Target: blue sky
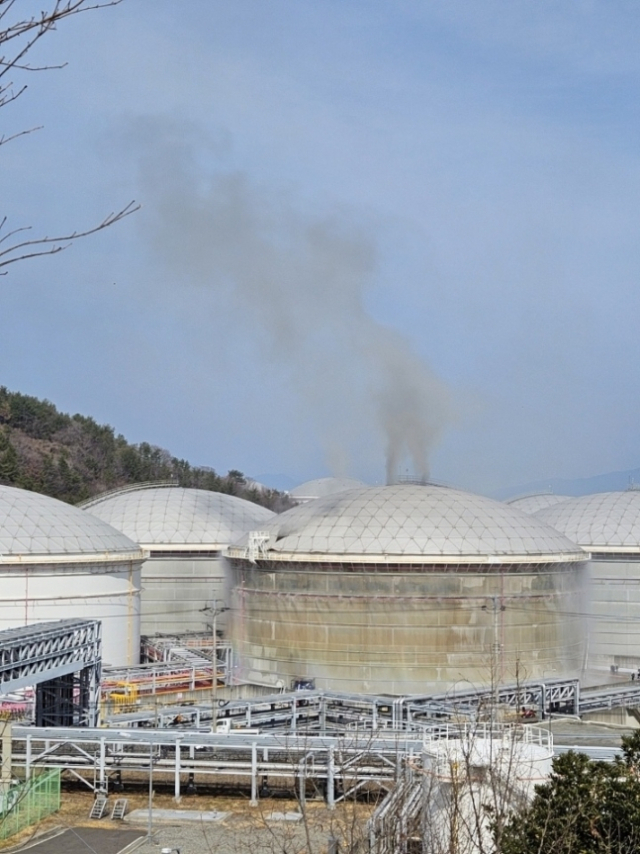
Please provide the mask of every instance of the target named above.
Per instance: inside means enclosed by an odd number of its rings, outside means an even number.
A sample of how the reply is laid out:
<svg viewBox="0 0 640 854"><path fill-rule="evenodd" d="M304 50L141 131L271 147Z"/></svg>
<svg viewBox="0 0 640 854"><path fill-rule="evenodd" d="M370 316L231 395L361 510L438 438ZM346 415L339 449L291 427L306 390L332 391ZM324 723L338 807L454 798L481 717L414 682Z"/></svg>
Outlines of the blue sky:
<svg viewBox="0 0 640 854"><path fill-rule="evenodd" d="M196 464L257 474L280 471L299 481L334 472L383 482L390 437L404 430L393 466L413 471L424 445L433 478L482 492L549 477L577 477L638 466L638 276L640 9L632 2L398 2L342 0L187 0L126 0L118 7L76 17L41 43L33 61L69 64L63 70L28 76L25 96L2 110L2 133L43 124L44 129L1 147L0 200L12 227L31 224L37 234L84 227L134 198L144 206L134 217L51 258L17 264L0 281L0 383L111 424L131 441L151 441Z"/></svg>

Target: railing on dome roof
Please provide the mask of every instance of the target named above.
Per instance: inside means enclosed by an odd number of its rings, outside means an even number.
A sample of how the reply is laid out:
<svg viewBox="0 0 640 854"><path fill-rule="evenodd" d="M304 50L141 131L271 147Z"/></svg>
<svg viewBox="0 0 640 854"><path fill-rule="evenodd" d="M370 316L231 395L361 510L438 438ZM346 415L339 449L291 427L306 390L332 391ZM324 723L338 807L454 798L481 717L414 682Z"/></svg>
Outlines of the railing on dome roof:
<svg viewBox="0 0 640 854"><path fill-rule="evenodd" d="M268 555L266 547L270 539L270 535L268 531L260 530L249 531L248 538L248 543L245 552L245 558L252 563L256 563L258 558L264 558Z"/></svg>
<svg viewBox="0 0 640 854"><path fill-rule="evenodd" d="M121 487L105 491L91 498L79 502L74 506L85 508L113 496L147 489L179 487L178 480L164 480L162 481L149 481L131 484Z"/></svg>
<svg viewBox="0 0 640 854"><path fill-rule="evenodd" d="M535 498L541 496L556 496L556 494L551 486L549 486L545 489L536 490L518 494L514 496L504 499L504 503L509 504L519 501L526 498Z"/></svg>
<svg viewBox="0 0 640 854"><path fill-rule="evenodd" d="M397 475L390 485L414 485L438 487L449 488L456 488L449 484L441 481L437 481L428 476L423 476L415 474L406 473L404 474Z"/></svg>

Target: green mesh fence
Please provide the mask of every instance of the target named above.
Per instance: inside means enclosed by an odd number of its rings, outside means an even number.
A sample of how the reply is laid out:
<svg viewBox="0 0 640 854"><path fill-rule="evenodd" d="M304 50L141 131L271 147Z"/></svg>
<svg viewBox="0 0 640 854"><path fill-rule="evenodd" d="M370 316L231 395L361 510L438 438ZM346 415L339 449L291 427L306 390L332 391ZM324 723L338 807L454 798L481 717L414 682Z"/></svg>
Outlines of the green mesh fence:
<svg viewBox="0 0 640 854"><path fill-rule="evenodd" d="M61 773L60 769L52 769L31 778L27 781L11 787L6 794L0 793L0 840L4 840L56 811L60 808L60 783Z"/></svg>

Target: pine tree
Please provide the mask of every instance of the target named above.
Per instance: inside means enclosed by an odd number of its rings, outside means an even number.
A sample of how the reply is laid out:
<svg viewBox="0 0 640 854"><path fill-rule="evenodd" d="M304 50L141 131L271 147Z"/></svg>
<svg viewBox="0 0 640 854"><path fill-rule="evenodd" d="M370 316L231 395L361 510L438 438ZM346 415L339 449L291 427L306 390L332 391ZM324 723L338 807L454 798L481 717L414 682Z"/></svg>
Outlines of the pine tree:
<svg viewBox="0 0 640 854"><path fill-rule="evenodd" d="M19 483L21 470L19 458L16 450L10 440L7 430L0 430L0 483L8 485Z"/></svg>

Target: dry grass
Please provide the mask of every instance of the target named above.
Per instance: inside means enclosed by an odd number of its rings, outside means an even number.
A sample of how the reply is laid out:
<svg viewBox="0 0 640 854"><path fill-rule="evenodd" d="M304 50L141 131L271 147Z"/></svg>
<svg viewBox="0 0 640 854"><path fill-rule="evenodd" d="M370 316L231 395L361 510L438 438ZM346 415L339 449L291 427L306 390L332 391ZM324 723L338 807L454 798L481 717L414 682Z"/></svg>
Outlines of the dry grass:
<svg viewBox="0 0 640 854"><path fill-rule="evenodd" d="M153 809L165 809L193 811L218 811L230 814L222 823L235 833L248 833L257 832L265 828L267 816L272 812L299 812L299 805L294 799L276 798L263 798L257 807L251 807L247 798L205 794L183 798L178 804L170 793L154 792ZM63 791L60 811L40 822L36 828L29 828L0 845L0 849L13 848L27 843L36 835L59 826L66 827L88 826L109 829L116 827L128 827L127 823L114 822L108 817L98 821L89 819L89 815L94 799L93 792L88 791ZM365 804L344 804L331 813L322 800L309 800L306 805L306 821L314 834L326 835L337 826L347 828L365 822L373 808ZM142 791L122 794L128 801L128 812L138 809L146 811L148 807L148 795ZM112 805L118 796L112 793L109 798ZM194 827L192 822L185 822L185 826ZM156 822L155 828L163 826ZM174 826L180 822L172 822Z"/></svg>

